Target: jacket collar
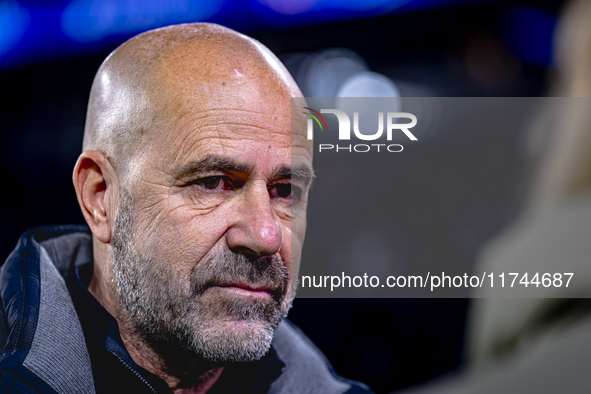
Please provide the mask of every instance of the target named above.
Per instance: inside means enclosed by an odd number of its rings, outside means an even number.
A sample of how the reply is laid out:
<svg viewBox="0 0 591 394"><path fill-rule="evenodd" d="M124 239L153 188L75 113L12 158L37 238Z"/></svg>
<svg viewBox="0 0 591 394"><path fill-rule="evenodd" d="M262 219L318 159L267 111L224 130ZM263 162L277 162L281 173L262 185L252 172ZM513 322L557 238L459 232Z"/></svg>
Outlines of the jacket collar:
<svg viewBox="0 0 591 394"><path fill-rule="evenodd" d="M86 347L84 335L65 282L70 266L79 263L81 258L90 254L89 235L84 227L76 226L31 229L23 235L2 268L0 275L0 292L9 334L0 363L0 367L11 372L14 376L39 392L80 392L95 393L90 361Z"/></svg>

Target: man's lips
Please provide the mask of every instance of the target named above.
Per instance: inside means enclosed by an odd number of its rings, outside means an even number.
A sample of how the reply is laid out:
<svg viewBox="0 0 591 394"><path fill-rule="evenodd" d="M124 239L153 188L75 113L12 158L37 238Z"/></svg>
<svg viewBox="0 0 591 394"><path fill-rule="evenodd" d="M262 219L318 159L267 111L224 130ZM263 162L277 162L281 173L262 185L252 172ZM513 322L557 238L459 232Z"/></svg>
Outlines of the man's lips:
<svg viewBox="0 0 591 394"><path fill-rule="evenodd" d="M253 285L240 283L228 283L230 284L217 285L220 287L234 287L246 290L253 291L262 291L271 292L271 288L264 286Z"/></svg>
<svg viewBox="0 0 591 394"><path fill-rule="evenodd" d="M264 298L271 297L274 292L267 287L240 283L229 283L231 284L215 285L211 286L212 288L216 288L224 292L226 292L241 296L247 296L251 297Z"/></svg>

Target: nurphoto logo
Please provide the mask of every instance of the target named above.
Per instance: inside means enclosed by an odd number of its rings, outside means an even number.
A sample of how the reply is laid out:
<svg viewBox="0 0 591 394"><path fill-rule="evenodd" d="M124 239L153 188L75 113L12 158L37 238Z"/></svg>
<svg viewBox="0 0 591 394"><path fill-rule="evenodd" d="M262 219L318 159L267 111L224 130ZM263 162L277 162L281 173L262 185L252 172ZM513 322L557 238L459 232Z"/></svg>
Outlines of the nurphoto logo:
<svg viewBox="0 0 591 394"><path fill-rule="evenodd" d="M331 114L336 115L338 123L338 141L344 141L351 140L351 124L349 116L343 111L335 109L320 109L320 112L308 107L302 107L311 112L302 112L310 116L307 122L307 136L308 140L313 140L314 134L314 121L319 126L321 131L328 130L328 126L326 121L322 114ZM388 112L386 115L386 141L392 141L392 136L395 131L404 133L411 141L417 141L417 137L409 130L418 124L416 116L410 113L400 112ZM331 144L319 144L319 152L328 151L332 150L336 152L343 151L363 153L373 151L402 152L403 146L399 144L375 144L335 145ZM384 129L384 112L378 112L378 131L372 134L363 134L359 129L359 112L353 112L353 133L358 140L367 141L375 141L382 137ZM411 122L403 123L396 123L401 119L409 119Z"/></svg>

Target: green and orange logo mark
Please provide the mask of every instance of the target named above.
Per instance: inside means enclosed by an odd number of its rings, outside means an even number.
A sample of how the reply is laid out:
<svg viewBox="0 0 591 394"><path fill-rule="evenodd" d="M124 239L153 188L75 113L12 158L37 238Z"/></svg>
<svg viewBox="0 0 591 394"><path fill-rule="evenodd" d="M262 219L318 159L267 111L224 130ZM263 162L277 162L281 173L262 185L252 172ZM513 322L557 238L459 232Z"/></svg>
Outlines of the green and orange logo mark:
<svg viewBox="0 0 591 394"><path fill-rule="evenodd" d="M323 116L317 111L311 108L307 107L301 107L308 110L312 112L301 112L303 113L311 116L318 124L321 128L322 131L323 129L323 128L322 124L318 118L319 117L322 121L328 132L328 127L326 122Z"/></svg>

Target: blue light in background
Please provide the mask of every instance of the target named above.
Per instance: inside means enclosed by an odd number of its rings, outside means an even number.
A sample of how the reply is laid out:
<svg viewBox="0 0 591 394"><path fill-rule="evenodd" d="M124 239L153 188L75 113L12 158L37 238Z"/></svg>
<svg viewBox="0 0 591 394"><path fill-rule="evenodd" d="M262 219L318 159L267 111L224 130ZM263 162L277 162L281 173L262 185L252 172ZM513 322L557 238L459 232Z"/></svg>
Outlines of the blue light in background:
<svg viewBox="0 0 591 394"><path fill-rule="evenodd" d="M298 26L367 18L393 13L399 13L435 8L453 4L491 2L496 0L250 0L53 0L27 3L27 7L15 0L0 0L0 69L38 61L77 56L81 53L108 49L142 31L170 24L204 21L214 21L245 32L262 28L285 29ZM551 44L556 18L533 8L513 7L504 20L501 32L508 46L521 60L546 66L551 62Z"/></svg>
<svg viewBox="0 0 591 394"><path fill-rule="evenodd" d="M496 0L297 0L249 0L248 3L257 18L264 26L277 29L289 28L304 25L335 22L376 17L392 13L402 13L461 4L492 2Z"/></svg>
<svg viewBox="0 0 591 394"><path fill-rule="evenodd" d="M312 14L321 14L319 18L313 16L312 19L325 20L333 19L337 16L351 15L355 15L363 17L368 16L374 16L398 10L404 12L415 10L433 8L453 4L479 3L493 0L301 0L297 1L291 0L254 0L253 3L269 9L278 14L285 15L302 15L306 14L307 19Z"/></svg>
<svg viewBox="0 0 591 394"><path fill-rule="evenodd" d="M219 11L224 4L225 0L192 1L188 0L73 0L65 9L62 15L61 22L62 29L67 36L76 42L87 43L99 41L108 37L116 35L128 35L149 29L174 23L192 22L206 20Z"/></svg>
<svg viewBox="0 0 591 394"><path fill-rule="evenodd" d="M389 9L397 8L412 1L413 0L392 0L388 1L382 0L368 0L364 1L352 0L326 0L326 4L327 8L339 8L352 11L361 12L377 9L381 9L385 7Z"/></svg>
<svg viewBox="0 0 591 394"><path fill-rule="evenodd" d="M332 10L360 12L375 11L387 9L391 10L413 1L414 0L366 0L362 1L358 0L319 0L317 1L313 1L316 10L326 10L324 11ZM277 4L290 4L290 0L259 0L263 3L266 3L270 5ZM278 9L271 7L276 11Z"/></svg>
<svg viewBox="0 0 591 394"><path fill-rule="evenodd" d="M279 14L286 15L296 15L307 12L314 8L320 0L306 0L296 1L274 0L257 0L257 2L263 6L268 8Z"/></svg>
<svg viewBox="0 0 591 394"><path fill-rule="evenodd" d="M546 67L550 65L552 61L553 51L553 36L557 22L557 18L542 11L534 8L519 6L514 6L506 13L501 26L501 33L508 48L520 59L530 63Z"/></svg>
<svg viewBox="0 0 591 394"><path fill-rule="evenodd" d="M9 51L17 45L25 32L29 24L29 14L27 10L21 6L15 1L7 0L9 1L0 2L0 56Z"/></svg>

